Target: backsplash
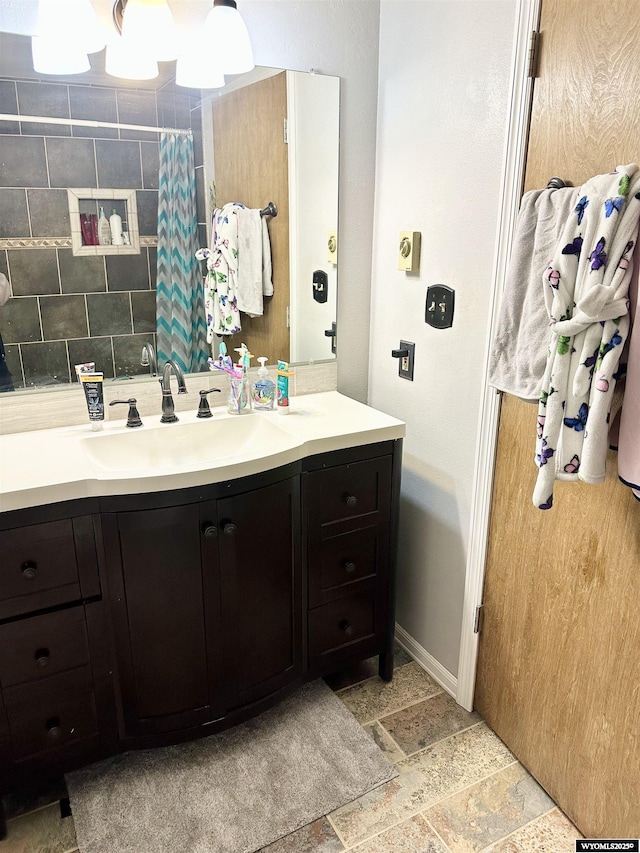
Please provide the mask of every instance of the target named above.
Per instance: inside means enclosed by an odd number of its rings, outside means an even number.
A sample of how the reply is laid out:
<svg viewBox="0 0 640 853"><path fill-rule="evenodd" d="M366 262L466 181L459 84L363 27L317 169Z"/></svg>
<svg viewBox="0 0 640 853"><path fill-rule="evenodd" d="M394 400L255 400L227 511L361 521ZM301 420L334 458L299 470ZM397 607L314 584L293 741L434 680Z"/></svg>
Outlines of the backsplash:
<svg viewBox="0 0 640 853"><path fill-rule="evenodd" d="M145 372L139 362L143 343L155 340L155 294L158 166L159 134L121 129L0 121L0 269L11 281L12 297L0 312L0 330L15 388L66 384L75 379L73 365L92 360L107 378ZM156 92L149 91L7 80L0 80L0 113L93 120L161 127L193 128L194 134L197 198L202 246L206 243L201 117L195 97L166 88ZM81 256L72 255L67 189L76 187L108 189L135 189L141 245L140 254Z"/></svg>
<svg viewBox="0 0 640 853"><path fill-rule="evenodd" d="M0 394L0 435L37 430L85 424L89 430L87 408L82 388L76 387L59 387L49 390L39 389L31 393ZM110 409L109 404L112 400L128 398L133 395L138 402L138 409L143 419L159 419L161 414L161 392L157 379L138 379L132 382L124 381L105 381L104 388L106 420L122 420L126 418L126 407L118 406ZM294 366L295 375L290 384L291 414L296 412L296 398L311 393L337 390L337 361L328 361ZM195 411L199 401L198 390L219 387L222 393L213 395L210 399L211 408L225 405L228 391L228 378L218 372L205 374L192 374L186 377L188 391L186 395L174 393L173 397L176 412ZM250 372L252 380L258 373L254 367ZM275 369L270 365L270 374L275 375ZM175 392L175 378L171 384Z"/></svg>

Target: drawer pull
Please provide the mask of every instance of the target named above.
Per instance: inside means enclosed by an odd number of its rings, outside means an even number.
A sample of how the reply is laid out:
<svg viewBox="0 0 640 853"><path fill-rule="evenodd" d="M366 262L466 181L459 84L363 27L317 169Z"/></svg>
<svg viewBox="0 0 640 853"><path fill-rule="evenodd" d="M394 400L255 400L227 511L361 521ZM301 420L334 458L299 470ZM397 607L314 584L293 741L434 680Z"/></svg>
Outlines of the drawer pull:
<svg viewBox="0 0 640 853"><path fill-rule="evenodd" d="M59 741L63 735L63 731L58 718L51 718L46 722L47 736L49 740L54 741Z"/></svg>
<svg viewBox="0 0 640 853"><path fill-rule="evenodd" d="M353 573L355 570L356 566L354 562L349 560L344 560L342 564L344 569L347 573Z"/></svg>
<svg viewBox="0 0 640 853"><path fill-rule="evenodd" d="M47 667L50 663L50 653L48 649L38 649L35 654L35 660L40 668Z"/></svg>
<svg viewBox="0 0 640 853"><path fill-rule="evenodd" d="M230 522L226 522L223 527L223 533L228 536L232 537L236 534L237 530L237 525Z"/></svg>
<svg viewBox="0 0 640 853"><path fill-rule="evenodd" d="M33 561L25 561L22 566L22 574L25 579L30 580L35 579L38 573L37 568L37 564Z"/></svg>
<svg viewBox="0 0 640 853"><path fill-rule="evenodd" d="M345 635L349 637L353 635L354 631L353 627L349 623L346 619L342 619L339 624L339 628L343 631Z"/></svg>
<svg viewBox="0 0 640 853"><path fill-rule="evenodd" d="M206 522L203 526L203 534L205 538L209 539L213 539L217 538L218 532L217 525Z"/></svg>
<svg viewBox="0 0 640 853"><path fill-rule="evenodd" d="M357 504L357 496L350 494L346 493L342 496L344 501L348 507L355 507Z"/></svg>

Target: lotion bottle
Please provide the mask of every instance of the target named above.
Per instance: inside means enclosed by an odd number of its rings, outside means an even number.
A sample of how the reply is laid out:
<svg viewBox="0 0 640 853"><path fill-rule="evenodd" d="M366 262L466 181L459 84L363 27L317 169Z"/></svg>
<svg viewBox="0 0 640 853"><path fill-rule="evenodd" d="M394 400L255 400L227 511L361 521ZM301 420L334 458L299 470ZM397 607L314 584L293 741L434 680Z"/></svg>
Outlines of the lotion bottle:
<svg viewBox="0 0 640 853"><path fill-rule="evenodd" d="M111 241L111 231L110 226L105 214L103 207L100 207L100 211L98 221L98 239L99 245L110 245Z"/></svg>
<svg viewBox="0 0 640 853"><path fill-rule="evenodd" d="M124 245L122 219L114 208L109 219L111 242L114 245Z"/></svg>

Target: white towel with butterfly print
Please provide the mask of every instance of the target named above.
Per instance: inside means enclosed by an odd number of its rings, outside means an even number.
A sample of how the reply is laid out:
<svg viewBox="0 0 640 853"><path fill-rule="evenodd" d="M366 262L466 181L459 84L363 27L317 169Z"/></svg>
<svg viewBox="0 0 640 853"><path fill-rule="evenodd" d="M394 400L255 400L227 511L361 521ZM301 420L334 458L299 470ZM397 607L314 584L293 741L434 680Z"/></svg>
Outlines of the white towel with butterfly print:
<svg viewBox="0 0 640 853"><path fill-rule="evenodd" d="M640 169L633 163L606 175L598 175L579 188L577 205L569 217L544 276L546 282L545 297L551 328L547 360L538 412L538 435L536 445L536 463L539 469L533 496L533 504L541 509L551 509L554 480L582 480L587 483L599 483L604 480L608 443L609 418L621 352L629 330L629 310L628 295L633 253L640 216Z"/></svg>
<svg viewBox="0 0 640 853"><path fill-rule="evenodd" d="M207 329L207 342L212 344L215 336L232 334L241 331L240 315L238 307L237 290L238 228L237 207L236 203L228 203L220 209L215 209L212 218L212 247L197 249L196 258L200 260L206 260L207 272L205 279L205 309Z"/></svg>
<svg viewBox="0 0 640 853"><path fill-rule="evenodd" d="M604 481L608 441L608 425L619 360L629 330L628 295L633 253L640 216L640 171L636 163L619 167L610 174L596 176L585 183L577 193L577 204L568 219L549 265L544 274L546 303L551 325L549 348L538 413L536 460L539 470L533 497L534 504L541 509L552 508L554 480L581 480L590 484Z"/></svg>

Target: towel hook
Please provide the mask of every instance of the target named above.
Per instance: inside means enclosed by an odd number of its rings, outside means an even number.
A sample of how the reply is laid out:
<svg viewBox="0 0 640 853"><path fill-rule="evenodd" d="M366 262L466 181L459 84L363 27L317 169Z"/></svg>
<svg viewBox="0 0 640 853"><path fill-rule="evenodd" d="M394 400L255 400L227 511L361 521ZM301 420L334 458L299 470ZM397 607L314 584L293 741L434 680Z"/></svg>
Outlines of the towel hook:
<svg viewBox="0 0 640 853"><path fill-rule="evenodd" d="M557 189L564 188L568 185L560 177L554 176L549 181L547 185L547 189Z"/></svg>

